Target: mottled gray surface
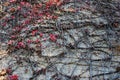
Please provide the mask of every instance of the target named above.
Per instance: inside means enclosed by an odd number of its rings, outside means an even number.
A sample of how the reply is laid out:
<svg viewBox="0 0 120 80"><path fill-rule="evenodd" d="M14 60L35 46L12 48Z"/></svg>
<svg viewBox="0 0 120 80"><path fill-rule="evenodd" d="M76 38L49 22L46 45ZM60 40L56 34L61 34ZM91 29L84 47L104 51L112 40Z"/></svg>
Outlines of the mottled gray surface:
<svg viewBox="0 0 120 80"><path fill-rule="evenodd" d="M11 65L12 69L15 70L12 74L18 74L20 80L29 80L29 78L33 76L33 70L36 71L43 69L46 69L45 75L44 73L39 75L35 78L32 80L57 80L54 78L50 79L53 75L58 74L56 78L62 78L59 80L106 80L104 79L115 80L114 77L120 77L119 71L118 73L116 73L107 75L97 76L99 74L107 73L111 72L115 72L117 67L120 67L120 50L116 50L115 48L109 49L110 46L113 46L120 45L119 41L120 39L119 34L118 36L113 33L118 31L111 30L97 26L88 25L82 26L81 27L81 23L86 24L90 22L91 22L96 25L100 25L101 23L104 25L108 24L107 20L101 17L99 17L100 13L93 14L93 13L87 10L81 10L83 11L78 11L80 12L75 14L77 15L69 14L63 15L57 19L59 20L55 21L59 23L57 24L63 24L75 23L73 24L80 23L77 25L72 25L73 28L76 27L80 27L76 29L71 29L62 32L56 31L52 32L60 35L66 40L57 39L58 44L59 43L64 45L61 46L57 45L49 40L49 35L46 33L41 40L43 46L40 48L41 47L35 48L36 44L30 44L31 47L36 49L37 50L41 49L42 52L32 52L32 53L23 49L18 50L14 52L11 54L5 54L7 53L6 49L6 45L2 42L0 46L2 50L0 50L0 70L9 66L7 65ZM41 37L37 36L36 36L31 38L32 40L36 40L36 39ZM69 4L65 6L62 8L66 8L70 6L73 6L73 4ZM77 46L74 48L69 48L70 44L72 46ZM88 19L87 17L97 17L92 19ZM17 60L21 62L20 64L15 62L17 61ZM77 3L76 5L80 6L84 6L85 5L80 5ZM60 27L68 27L64 25ZM108 33L112 33L112 35L108 35ZM24 35L25 37L25 34L21 34L21 36ZM45 31L51 31L46 29ZM43 40L46 38L46 41ZM92 9L95 7L94 5ZM47 25L43 25L41 26L45 26ZM33 27L35 26L31 26L29 27ZM72 76L71 78L68 76ZM1 31L3 34L4 32ZM120 34L120 32L117 33ZM97 75L96 76L96 77L93 76ZM96 36L99 35L101 36Z"/></svg>

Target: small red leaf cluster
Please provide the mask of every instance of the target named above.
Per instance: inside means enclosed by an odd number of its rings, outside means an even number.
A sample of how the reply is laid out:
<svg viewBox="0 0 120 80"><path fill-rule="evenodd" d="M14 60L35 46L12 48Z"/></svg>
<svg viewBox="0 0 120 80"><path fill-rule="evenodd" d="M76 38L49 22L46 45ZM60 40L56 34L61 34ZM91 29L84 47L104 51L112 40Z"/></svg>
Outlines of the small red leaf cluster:
<svg viewBox="0 0 120 80"><path fill-rule="evenodd" d="M41 42L44 41L50 41L56 43L57 39L57 38L56 34L52 32L50 33L45 33L40 26L45 24L49 24L45 22L49 20L57 21L56 20L58 19L59 15L55 13L54 7L55 8L59 9L58 10L62 9L60 8L63 3L63 0L49 0L46 2L32 3L26 0L18 1L20 0L10 0L6 3L9 4L10 5L6 5L7 13L8 11L9 16L7 16L1 20L2 22L0 23L4 29L5 28L8 27L9 29L9 33L8 31L9 37L8 44L11 48L11 44L15 49L19 49L29 47L31 43L32 44L42 45ZM36 28L36 25L39 25L39 27ZM7 4L5 3L3 3L3 4ZM37 38L34 38L35 37Z"/></svg>
<svg viewBox="0 0 120 80"><path fill-rule="evenodd" d="M50 1L46 2L46 7L49 8L51 6L55 5L56 6L60 6L63 2L60 0L48 0Z"/></svg>
<svg viewBox="0 0 120 80"><path fill-rule="evenodd" d="M50 40L54 42L58 39L57 38L55 34L50 34Z"/></svg>
<svg viewBox="0 0 120 80"><path fill-rule="evenodd" d="M6 68L8 69L2 69L0 72L0 78L2 75L2 79L1 77L0 80L19 80L19 78L17 74L12 74L12 72L11 68Z"/></svg>
<svg viewBox="0 0 120 80"><path fill-rule="evenodd" d="M15 75L11 75L7 78L9 78L9 80L19 80L18 77L18 75L14 74Z"/></svg>

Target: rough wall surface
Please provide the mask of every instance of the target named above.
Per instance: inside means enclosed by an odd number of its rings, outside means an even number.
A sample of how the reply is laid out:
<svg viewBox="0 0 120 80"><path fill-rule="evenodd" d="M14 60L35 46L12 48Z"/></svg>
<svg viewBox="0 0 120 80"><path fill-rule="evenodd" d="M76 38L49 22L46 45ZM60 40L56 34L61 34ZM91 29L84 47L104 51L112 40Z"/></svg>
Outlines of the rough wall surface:
<svg viewBox="0 0 120 80"><path fill-rule="evenodd" d="M43 37L43 38L41 38L37 35L31 38L32 40L41 39L41 44L44 46L40 47L36 47L37 44L30 44L31 48L31 50L22 49L15 50L11 52L8 51L6 43L8 38L6 29L2 31L2 28L0 28L0 39L1 43L0 48L1 46L0 53L0 71L9 67L9 68L13 70L12 74L16 74L19 76L19 80L120 80L120 26L120 4L118 1L104 0L105 1L100 0L96 1L92 0L68 0L71 2L65 4L61 6L65 11L60 13L61 16L56 20L54 21L50 20L46 20L45 23L47 24L41 24L42 29L46 32ZM45 37L49 38L49 34L47 34L52 32L58 35L58 39L55 43L50 40L44 40L44 37ZM71 7L77 9L77 12L71 12L67 11ZM32 28L33 27L37 27L40 25L36 25L34 26L28 25ZM87 3L89 2L91 3L88 7ZM22 34L20 35L24 35L26 34ZM53 24L55 23L56 25ZM47 26L49 25L50 27ZM1 74L0 77L1 79Z"/></svg>

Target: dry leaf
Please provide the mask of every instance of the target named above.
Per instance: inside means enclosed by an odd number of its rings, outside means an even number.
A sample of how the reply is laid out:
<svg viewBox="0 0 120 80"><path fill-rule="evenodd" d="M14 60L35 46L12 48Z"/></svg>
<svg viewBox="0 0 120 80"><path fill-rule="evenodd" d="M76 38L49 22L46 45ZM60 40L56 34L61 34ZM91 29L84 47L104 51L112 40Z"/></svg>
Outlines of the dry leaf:
<svg viewBox="0 0 120 80"><path fill-rule="evenodd" d="M5 12L0 12L0 19L4 19L5 17L9 15L10 14L8 14Z"/></svg>
<svg viewBox="0 0 120 80"><path fill-rule="evenodd" d="M54 11L54 13L59 14L59 15L62 14L61 11Z"/></svg>
<svg viewBox="0 0 120 80"><path fill-rule="evenodd" d="M2 5L0 5L0 12L2 12Z"/></svg>
<svg viewBox="0 0 120 80"><path fill-rule="evenodd" d="M0 76L0 80L6 80L8 79L4 76Z"/></svg>
<svg viewBox="0 0 120 80"><path fill-rule="evenodd" d="M2 5L7 6L9 6L10 3L8 2L6 2Z"/></svg>
<svg viewBox="0 0 120 80"><path fill-rule="evenodd" d="M73 8L67 8L69 9L64 9L64 11L69 12L73 12L77 11Z"/></svg>
<svg viewBox="0 0 120 80"><path fill-rule="evenodd" d="M13 13L14 12L16 11L16 8L12 7L14 8L10 8L9 11Z"/></svg>
<svg viewBox="0 0 120 80"><path fill-rule="evenodd" d="M4 50L0 50L0 55L7 54L8 51Z"/></svg>
<svg viewBox="0 0 120 80"><path fill-rule="evenodd" d="M116 70L118 72L120 72L120 67L117 67Z"/></svg>
<svg viewBox="0 0 120 80"><path fill-rule="evenodd" d="M5 74L6 76L6 71L7 70L3 69L0 71L0 75L4 76Z"/></svg>
<svg viewBox="0 0 120 80"><path fill-rule="evenodd" d="M115 47L115 50L118 52L120 52L120 45L119 45Z"/></svg>

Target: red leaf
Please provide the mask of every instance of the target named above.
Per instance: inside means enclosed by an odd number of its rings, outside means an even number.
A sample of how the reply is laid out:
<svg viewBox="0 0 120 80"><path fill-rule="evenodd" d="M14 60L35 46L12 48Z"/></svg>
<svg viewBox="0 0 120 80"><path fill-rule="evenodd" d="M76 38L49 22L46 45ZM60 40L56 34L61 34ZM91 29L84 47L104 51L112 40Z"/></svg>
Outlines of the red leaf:
<svg viewBox="0 0 120 80"><path fill-rule="evenodd" d="M59 6L63 3L62 2L61 0L48 0L50 1L46 2L46 7L48 8L53 5Z"/></svg>
<svg viewBox="0 0 120 80"><path fill-rule="evenodd" d="M41 41L38 39L34 41L36 42L34 43L37 43Z"/></svg>
<svg viewBox="0 0 120 80"><path fill-rule="evenodd" d="M39 31L37 30L33 30L32 33L33 36Z"/></svg>
<svg viewBox="0 0 120 80"><path fill-rule="evenodd" d="M14 75L9 76L10 80L18 80L18 75L14 74Z"/></svg>
<svg viewBox="0 0 120 80"><path fill-rule="evenodd" d="M25 5L25 2L20 2L21 5Z"/></svg>
<svg viewBox="0 0 120 80"><path fill-rule="evenodd" d="M18 46L17 44L18 48L22 47L25 48L25 44L22 42L18 42Z"/></svg>
<svg viewBox="0 0 120 80"><path fill-rule="evenodd" d="M12 2L10 3L16 2L16 0L11 0L8 2Z"/></svg>
<svg viewBox="0 0 120 80"><path fill-rule="evenodd" d="M43 37L43 33L40 33L40 37Z"/></svg>
<svg viewBox="0 0 120 80"><path fill-rule="evenodd" d="M31 43L32 41L28 39L27 42L27 43Z"/></svg>
<svg viewBox="0 0 120 80"><path fill-rule="evenodd" d="M8 42L8 45L14 44L12 43L15 41L11 40Z"/></svg>
<svg viewBox="0 0 120 80"><path fill-rule="evenodd" d="M56 35L52 34L50 34L50 40L54 42L57 40Z"/></svg>

